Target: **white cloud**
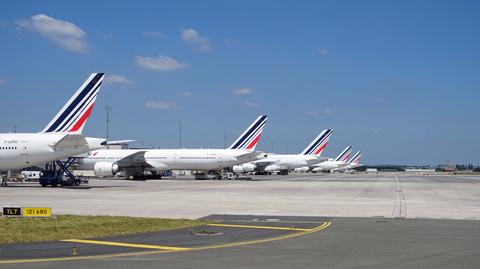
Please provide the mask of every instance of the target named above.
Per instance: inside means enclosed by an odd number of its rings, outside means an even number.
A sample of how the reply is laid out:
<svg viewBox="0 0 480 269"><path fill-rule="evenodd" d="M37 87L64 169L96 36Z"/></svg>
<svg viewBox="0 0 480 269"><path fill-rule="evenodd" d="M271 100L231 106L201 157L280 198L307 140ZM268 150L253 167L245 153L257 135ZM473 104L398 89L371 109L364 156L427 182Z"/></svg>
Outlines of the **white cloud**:
<svg viewBox="0 0 480 269"><path fill-rule="evenodd" d="M182 94L182 96L187 97L191 97L192 95L192 93L188 91L184 91Z"/></svg>
<svg viewBox="0 0 480 269"><path fill-rule="evenodd" d="M246 107L255 108L261 106L257 103L256 103L249 101L245 101L241 104Z"/></svg>
<svg viewBox="0 0 480 269"><path fill-rule="evenodd" d="M79 53L85 52L87 50L86 33L72 22L56 19L43 14L36 14L29 19L25 19L14 21L18 26L24 29L30 30L38 33L52 41L61 47L65 49Z"/></svg>
<svg viewBox="0 0 480 269"><path fill-rule="evenodd" d="M207 52L212 50L211 43L210 39L206 38L202 36L195 30L191 28L187 29L181 29L181 38L186 42L194 45L198 47L199 50Z"/></svg>
<svg viewBox="0 0 480 269"><path fill-rule="evenodd" d="M147 37L165 37L165 34L164 34L160 32L150 31L146 31L148 32L144 32L141 34Z"/></svg>
<svg viewBox="0 0 480 269"><path fill-rule="evenodd" d="M122 75L112 74L111 75L107 75L104 80L106 84L121 84L128 85L134 83L126 77Z"/></svg>
<svg viewBox="0 0 480 269"><path fill-rule="evenodd" d="M145 107L150 109L154 109L169 110L174 109L178 107L177 103L172 101L146 101L145 103Z"/></svg>
<svg viewBox="0 0 480 269"><path fill-rule="evenodd" d="M1 78L0 79L0 85L5 85L7 82L5 79Z"/></svg>
<svg viewBox="0 0 480 269"><path fill-rule="evenodd" d="M308 116L320 116L325 115L323 116L332 115L335 113L330 109L328 108L323 108L322 110L318 111L309 111L305 112L305 115Z"/></svg>
<svg viewBox="0 0 480 269"><path fill-rule="evenodd" d="M321 48L317 50L318 53L323 56L327 55L329 52L330 51L326 48Z"/></svg>
<svg viewBox="0 0 480 269"><path fill-rule="evenodd" d="M233 92L234 95L247 95L253 93L253 89L249 88L243 88L235 90Z"/></svg>
<svg viewBox="0 0 480 269"><path fill-rule="evenodd" d="M186 63L182 63L174 59L167 56L160 55L157 57L151 57L135 56L136 63L141 67L146 69L162 71L173 71L189 67L190 66Z"/></svg>

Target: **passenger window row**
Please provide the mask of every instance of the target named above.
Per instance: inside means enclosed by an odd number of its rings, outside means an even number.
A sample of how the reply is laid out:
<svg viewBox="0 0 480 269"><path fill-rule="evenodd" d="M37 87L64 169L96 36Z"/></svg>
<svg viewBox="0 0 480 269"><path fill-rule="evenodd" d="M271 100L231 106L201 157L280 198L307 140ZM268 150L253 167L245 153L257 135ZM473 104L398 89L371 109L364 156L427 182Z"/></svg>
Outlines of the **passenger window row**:
<svg viewBox="0 0 480 269"><path fill-rule="evenodd" d="M213 159L214 161L215 157L180 157L180 159Z"/></svg>

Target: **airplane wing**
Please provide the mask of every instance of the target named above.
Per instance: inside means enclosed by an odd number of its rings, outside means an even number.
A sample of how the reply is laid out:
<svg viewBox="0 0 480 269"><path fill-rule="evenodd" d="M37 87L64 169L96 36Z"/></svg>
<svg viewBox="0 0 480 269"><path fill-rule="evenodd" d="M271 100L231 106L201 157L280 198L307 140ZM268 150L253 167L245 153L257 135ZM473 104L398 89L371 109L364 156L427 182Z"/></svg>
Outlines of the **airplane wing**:
<svg viewBox="0 0 480 269"><path fill-rule="evenodd" d="M123 158L117 161L116 163L119 167L120 168L125 168L144 167L152 167L151 165L147 163L145 159L145 155L146 151L139 151L135 153L134 153Z"/></svg>
<svg viewBox="0 0 480 269"><path fill-rule="evenodd" d="M55 150L69 149L87 145L88 143L84 136L80 134L67 134L58 141L53 146Z"/></svg>
<svg viewBox="0 0 480 269"><path fill-rule="evenodd" d="M254 161L261 159L266 158L265 153L260 151L255 151L257 152L252 152L237 156L236 159L244 163Z"/></svg>
<svg viewBox="0 0 480 269"><path fill-rule="evenodd" d="M256 167L256 169L260 170L260 171L264 170L267 166L275 164L277 162L272 161L268 161L258 160L260 161L255 161L254 163Z"/></svg>

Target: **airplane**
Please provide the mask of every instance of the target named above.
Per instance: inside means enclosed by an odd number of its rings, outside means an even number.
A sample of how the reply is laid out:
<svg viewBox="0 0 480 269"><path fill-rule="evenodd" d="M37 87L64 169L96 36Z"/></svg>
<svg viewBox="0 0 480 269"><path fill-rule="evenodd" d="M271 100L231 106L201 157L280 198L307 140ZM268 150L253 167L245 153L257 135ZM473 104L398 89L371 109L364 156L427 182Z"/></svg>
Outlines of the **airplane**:
<svg viewBox="0 0 480 269"><path fill-rule="evenodd" d="M261 115L245 130L231 146L225 149L123 149L97 150L89 153L89 157L79 158L78 164L76 168L82 170L93 170L96 176L102 176L106 177L115 175L119 172L123 171L127 177L133 176L135 179L144 177L144 171L155 173L167 170L188 170L217 171L216 175L219 175L218 171L230 166L263 158L263 152L256 152L255 148L260 138L267 120L267 116Z"/></svg>
<svg viewBox="0 0 480 269"><path fill-rule="evenodd" d="M348 146L334 159L330 159L327 161L315 164L310 167L314 168L311 170L314 172L331 171L335 169L341 168L346 166L350 164L347 161L351 153L352 146Z"/></svg>
<svg viewBox="0 0 480 269"><path fill-rule="evenodd" d="M105 143L104 139L85 137L82 133L83 128L87 120L90 115L104 78L104 73L92 73L75 93L44 129L38 133L4 133L0 134L0 171L15 169L19 169L54 161L93 150L102 148Z"/></svg>
<svg viewBox="0 0 480 269"><path fill-rule="evenodd" d="M333 131L330 129L326 129L321 132L300 154L267 154L267 158L234 166L231 169L236 173L254 172L263 173L271 173L276 171L280 174L288 174L289 170L307 166L307 167L325 160L325 158L319 157L325 148Z"/></svg>
<svg viewBox="0 0 480 269"><path fill-rule="evenodd" d="M363 152L359 151L348 161L348 165L337 169L335 169L335 171L340 170L344 171L345 170L353 169L361 166L360 161L362 154L362 153Z"/></svg>

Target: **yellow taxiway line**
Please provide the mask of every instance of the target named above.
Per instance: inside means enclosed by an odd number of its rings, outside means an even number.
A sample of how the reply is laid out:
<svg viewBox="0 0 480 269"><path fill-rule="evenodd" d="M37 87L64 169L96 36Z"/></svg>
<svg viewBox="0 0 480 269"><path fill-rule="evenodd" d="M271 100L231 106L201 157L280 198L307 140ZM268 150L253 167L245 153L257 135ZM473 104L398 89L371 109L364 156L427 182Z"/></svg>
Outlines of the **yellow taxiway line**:
<svg viewBox="0 0 480 269"><path fill-rule="evenodd" d="M214 223L212 224L207 224L208 226L221 227L243 228L252 229L266 229L277 230L296 231L310 231L311 229L302 228L286 227L265 226L245 225L228 224L218 223Z"/></svg>
<svg viewBox="0 0 480 269"><path fill-rule="evenodd" d="M294 233L291 233L287 235L264 239L245 241L197 247L187 248L151 245L142 245L144 246L149 246L156 247L155 250L149 251L143 251L123 253L94 255L49 258L27 259L5 260L0 260L0 264L30 263L39 262L48 262L63 261L78 260L97 259L106 258L127 257L141 255L148 255L164 253L180 252L212 249L232 247L248 245L271 242L291 238L297 237L313 233L325 229L331 225L331 222L325 222L317 227ZM109 244L114 243L118 246L121 244L143 246L140 244L133 244L113 242L89 240L81 240L86 242L100 242ZM74 241L61 240L65 242L72 242ZM69 239L72 240L79 240L81 239Z"/></svg>
<svg viewBox="0 0 480 269"><path fill-rule="evenodd" d="M137 248L150 249L166 250L175 251L183 251L188 250L191 248L177 247L168 246L156 245L137 244L129 243L123 243L119 242L103 241L92 240L72 239L68 239L66 240L61 240L62 242L81 243L87 244L104 245L112 246L125 247Z"/></svg>

